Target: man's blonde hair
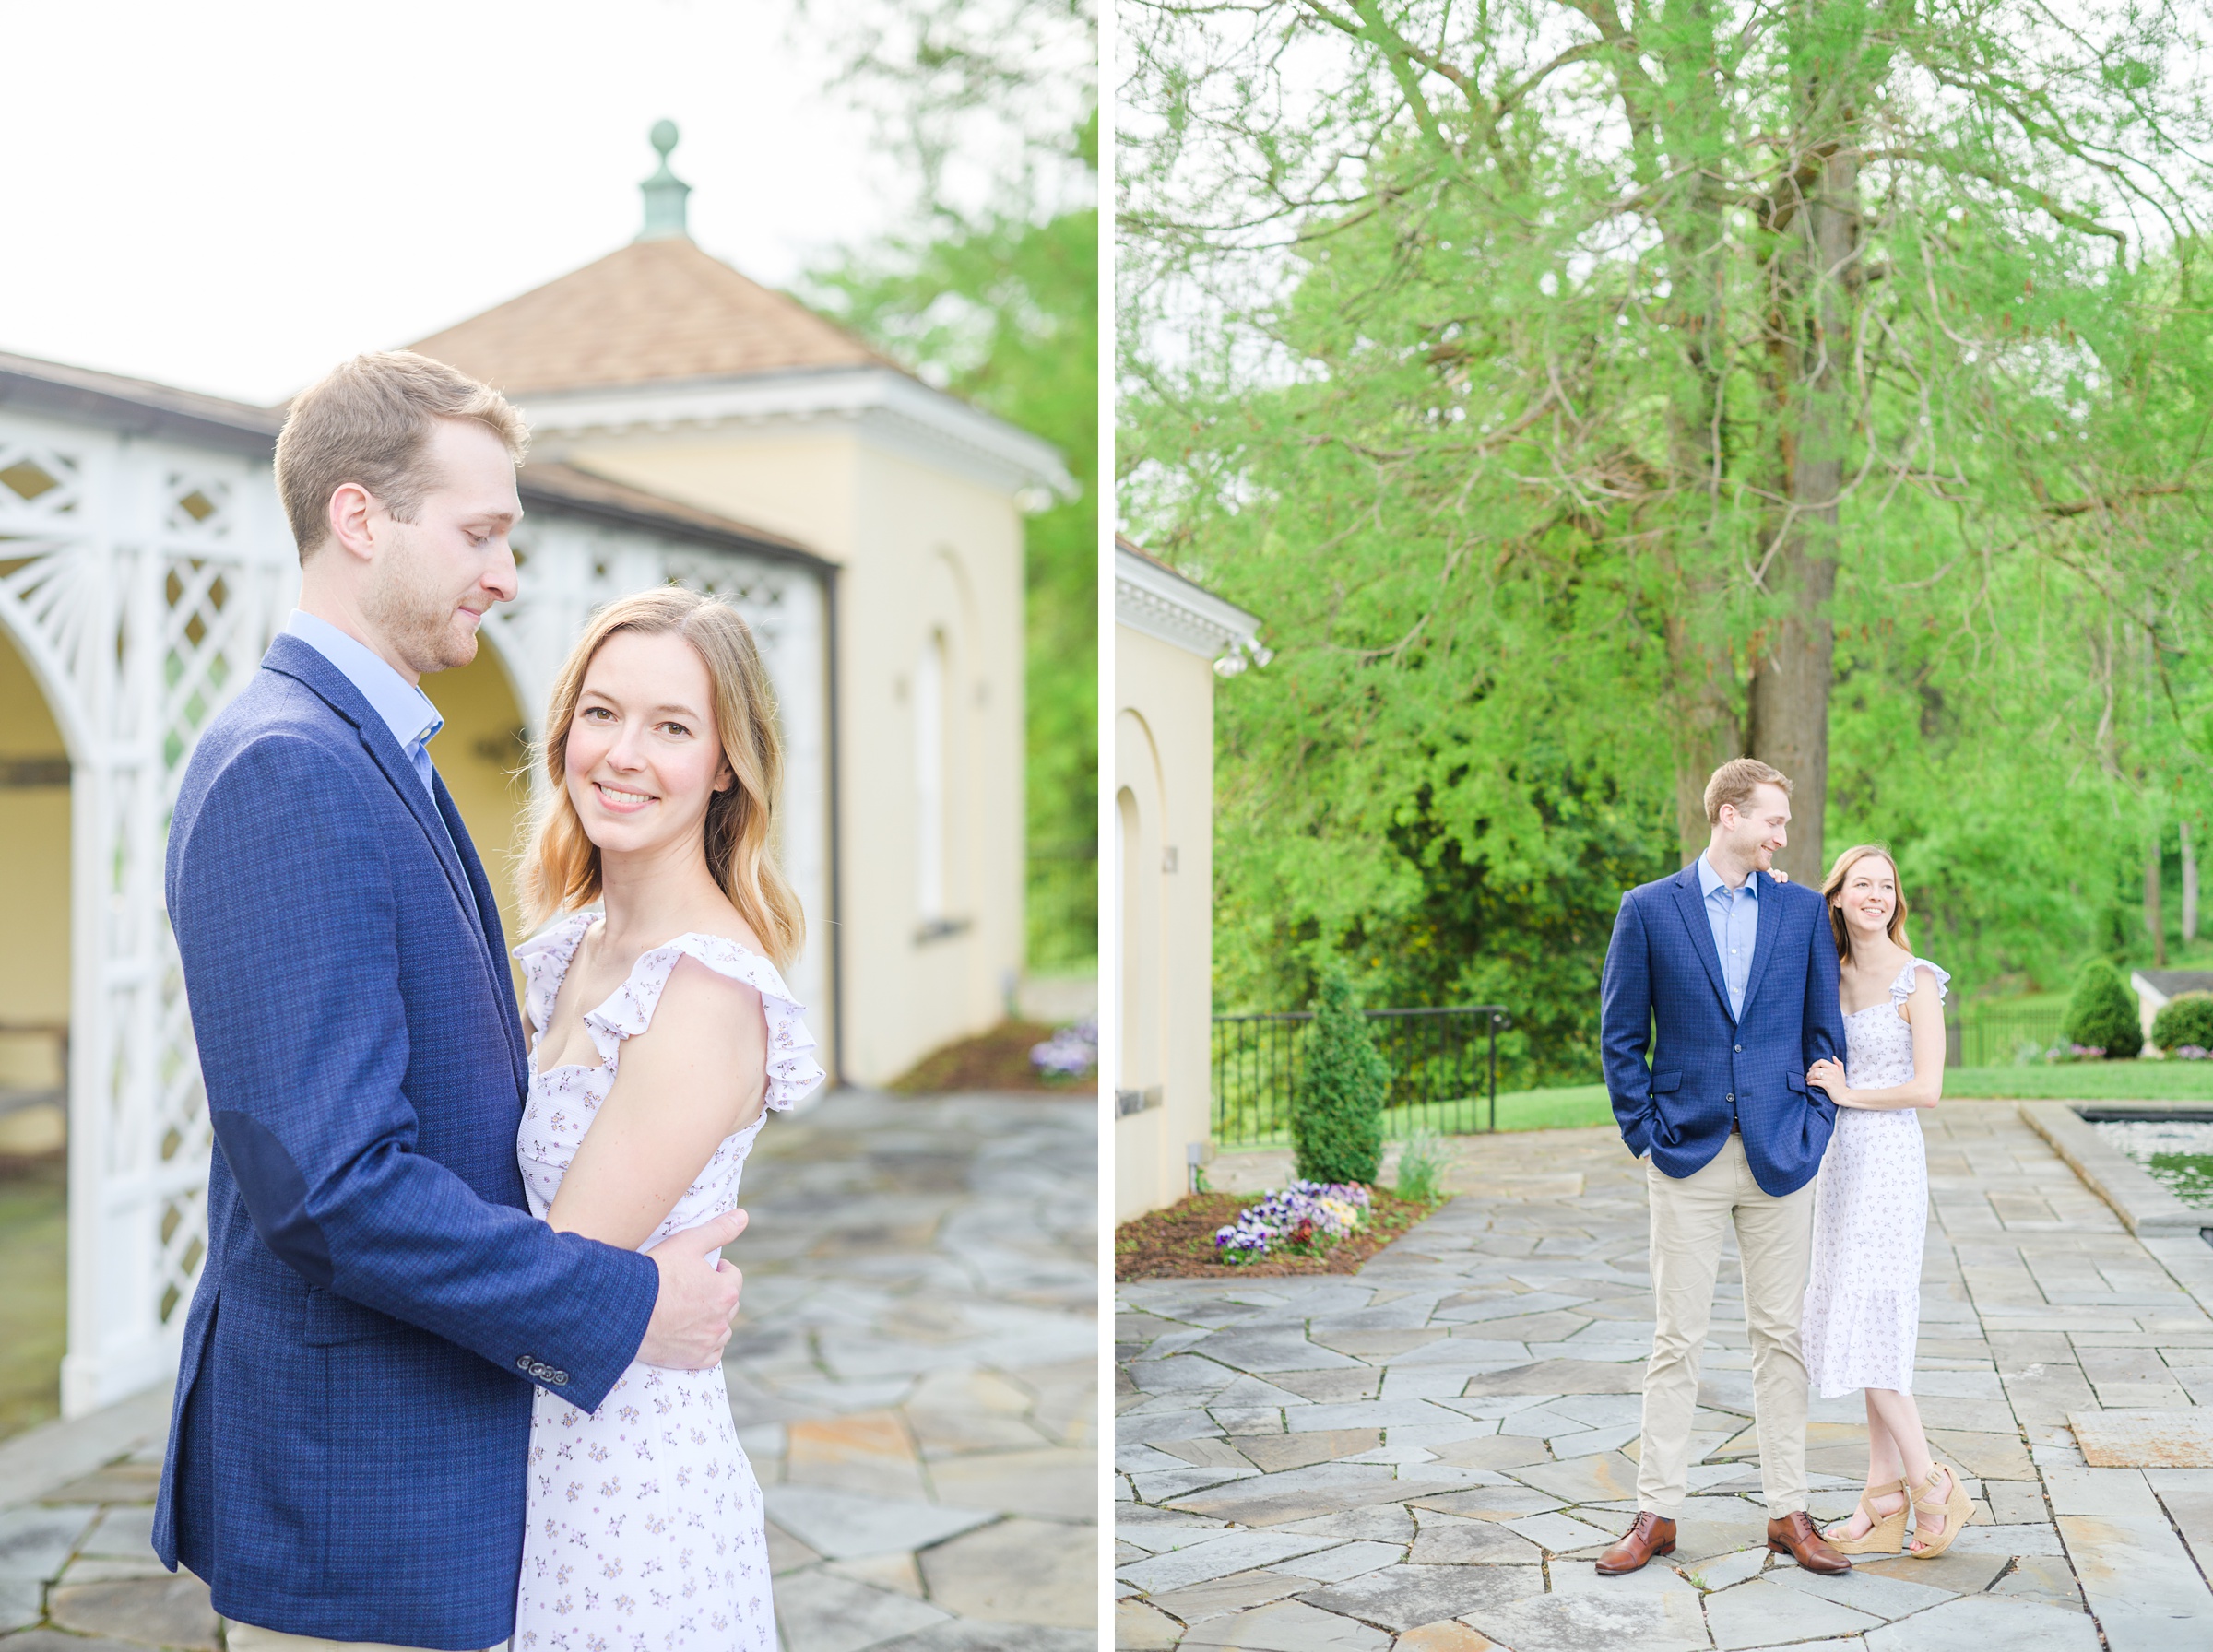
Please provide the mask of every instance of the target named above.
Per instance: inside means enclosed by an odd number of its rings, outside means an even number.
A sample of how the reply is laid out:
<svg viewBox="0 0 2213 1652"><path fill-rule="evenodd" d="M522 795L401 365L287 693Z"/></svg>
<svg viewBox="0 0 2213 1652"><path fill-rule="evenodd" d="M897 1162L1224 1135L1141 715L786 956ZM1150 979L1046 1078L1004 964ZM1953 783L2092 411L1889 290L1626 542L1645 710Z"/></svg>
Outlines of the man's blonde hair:
<svg viewBox="0 0 2213 1652"><path fill-rule="evenodd" d="M328 502L338 488L350 483L365 489L397 520L413 523L426 492L438 479L424 457L439 419L475 420L498 437L519 467L527 450L528 430L519 413L498 392L443 363L409 351L362 353L337 367L294 399L275 449L276 483L302 561L328 537Z"/></svg>
<svg viewBox="0 0 2213 1652"><path fill-rule="evenodd" d="M1787 797L1792 792L1792 782L1781 771L1749 757L1732 760L1716 768L1706 785L1703 801L1710 825L1718 825L1720 812L1724 804L1744 811L1749 804L1757 786L1764 784L1777 786Z"/></svg>

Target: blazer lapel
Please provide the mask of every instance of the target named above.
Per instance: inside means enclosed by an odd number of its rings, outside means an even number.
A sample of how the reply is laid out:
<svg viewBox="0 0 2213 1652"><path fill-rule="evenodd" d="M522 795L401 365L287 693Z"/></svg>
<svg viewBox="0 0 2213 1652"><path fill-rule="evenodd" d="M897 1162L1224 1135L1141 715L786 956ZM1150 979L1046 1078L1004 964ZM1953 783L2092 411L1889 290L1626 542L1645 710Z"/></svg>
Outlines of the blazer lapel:
<svg viewBox="0 0 2213 1652"><path fill-rule="evenodd" d="M1694 867L1686 868L1671 882L1676 904L1686 925L1692 948L1704 965L1724 1015L1731 1015L1725 980Z"/></svg>
<svg viewBox="0 0 2213 1652"><path fill-rule="evenodd" d="M527 1051L512 990L512 976L503 952L504 932L498 906L481 863L444 779L433 771L436 804L460 858L471 890L482 943L495 983L506 985L511 989L497 993L503 1010L503 1020L508 1031L512 1060L519 1081L527 1087Z"/></svg>
<svg viewBox="0 0 2213 1652"><path fill-rule="evenodd" d="M362 743L407 806L438 861L463 911L468 915L481 948L482 931L475 899L434 799L427 794L414 767L382 722L372 716L361 729Z"/></svg>
<svg viewBox="0 0 2213 1652"><path fill-rule="evenodd" d="M480 954L487 952L481 912L436 802L425 791L420 777L382 719L376 715L343 674L311 645L282 632L273 640L262 663L307 685L355 727L364 749L408 808L444 874L455 897L479 938ZM492 976L503 998L512 998L511 981L504 969L495 969Z"/></svg>
<svg viewBox="0 0 2213 1652"><path fill-rule="evenodd" d="M1759 919L1755 931L1753 954L1749 967L1744 1002L1746 1010L1749 1010L1766 974L1769 963L1782 938L1779 932L1784 920L1784 911L1776 893L1780 887L1769 874L1756 872L1753 876L1762 879L1758 893Z"/></svg>

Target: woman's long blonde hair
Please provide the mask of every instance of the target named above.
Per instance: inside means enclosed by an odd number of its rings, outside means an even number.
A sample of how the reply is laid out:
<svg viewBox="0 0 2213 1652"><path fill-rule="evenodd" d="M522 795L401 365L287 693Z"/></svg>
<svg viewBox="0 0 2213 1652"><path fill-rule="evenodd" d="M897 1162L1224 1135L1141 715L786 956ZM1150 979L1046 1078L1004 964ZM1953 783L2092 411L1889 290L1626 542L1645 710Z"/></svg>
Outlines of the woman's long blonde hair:
<svg viewBox="0 0 2213 1652"><path fill-rule="evenodd" d="M1896 906L1886 928L1890 940L1908 950L1911 950L1906 937L1907 900L1896 859L1885 844L1865 844L1850 846L1838 856L1821 889L1840 960L1849 962L1852 956L1850 932L1835 899L1857 861L1872 856L1884 858L1892 868L1896 891Z"/></svg>
<svg viewBox="0 0 2213 1652"><path fill-rule="evenodd" d="M717 883L779 967L787 966L804 942L804 913L777 863L775 839L782 761L773 690L747 623L733 608L716 599L676 585L619 598L594 616L555 680L546 720L546 736L535 755L545 779L520 873L527 924L533 930L600 897L602 879L599 851L583 829L566 785L565 751L580 693L591 662L609 638L621 631L681 634L705 665L713 687L714 718L724 761L735 778L732 785L710 797L704 822L703 854Z"/></svg>

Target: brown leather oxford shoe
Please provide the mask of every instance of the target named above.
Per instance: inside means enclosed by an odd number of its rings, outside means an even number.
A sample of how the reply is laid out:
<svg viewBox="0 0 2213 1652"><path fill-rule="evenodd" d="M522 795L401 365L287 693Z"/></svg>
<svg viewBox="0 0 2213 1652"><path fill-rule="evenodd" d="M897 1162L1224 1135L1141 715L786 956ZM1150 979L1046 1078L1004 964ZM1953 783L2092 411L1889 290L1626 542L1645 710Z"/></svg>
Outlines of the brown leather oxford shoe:
<svg viewBox="0 0 2213 1652"><path fill-rule="evenodd" d="M1769 1551L1790 1554L1801 1567L1818 1574L1834 1575L1851 1571L1852 1562L1826 1541L1806 1513L1800 1510L1779 1519L1770 1519L1767 1526L1767 1541Z"/></svg>
<svg viewBox="0 0 2213 1652"><path fill-rule="evenodd" d="M1628 1532L1596 1561L1596 1570L1600 1575L1620 1575L1640 1569L1655 1555L1670 1554L1675 1548L1675 1521L1648 1511L1639 1513Z"/></svg>

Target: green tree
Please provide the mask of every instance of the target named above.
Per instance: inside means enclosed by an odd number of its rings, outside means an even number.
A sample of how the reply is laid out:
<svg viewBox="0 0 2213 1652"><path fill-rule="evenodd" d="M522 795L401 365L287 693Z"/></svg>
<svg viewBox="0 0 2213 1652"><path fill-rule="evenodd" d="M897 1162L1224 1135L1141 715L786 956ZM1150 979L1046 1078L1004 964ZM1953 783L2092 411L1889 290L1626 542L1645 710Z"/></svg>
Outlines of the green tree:
<svg viewBox="0 0 2213 1652"><path fill-rule="evenodd" d="M1980 979L2053 974L2089 947L2133 946L2148 847L2205 808L2207 713L2202 519L2208 350L2194 233L2205 125L2188 83L2195 14L2078 7L2065 30L2028 5L1558 6L1261 5L1237 11L1137 4L1122 196L1120 504L1141 539L1268 620L1275 664L1225 684L1220 702L1217 994L1238 1009L1296 1002L1315 949L1354 956L1402 1002L1488 998L1516 1009L1518 1078L1588 1077L1597 967L1620 888L1671 869L1706 836L1697 794L1714 761L1749 750L1798 780L1788 870L1817 879L1827 843L1879 835L1898 844L1923 945Z"/></svg>
<svg viewBox="0 0 2213 1652"><path fill-rule="evenodd" d="M1436 522L1426 574L1441 588L1473 572L1474 546L1504 556L1559 535L1630 552L1637 622L1656 646L1683 846L1704 838L1698 792L1716 761L1748 751L1797 777L1796 830L1784 864L1804 880L1822 870L1837 578L1865 539L1845 526L1852 504L1976 502L2006 532L2044 504L2004 458L2044 433L2043 405L2018 407L2007 376L2077 372L2086 363L2054 334L2087 277L2126 268L2130 206L2185 218L2191 205L2160 171L2207 134L2190 92L2143 50L2143 11L2086 9L2077 28L2055 29L2035 4L1908 6L1881 0L1801 0L1782 7L1537 0L1456 9L1440 0L1283 0L1252 7L1241 36L1210 6L1136 5L1140 160L1125 202L1138 339L1151 306L1190 301L1146 268L1206 278L1247 275L1255 223L1281 227L1290 291L1242 313L1251 348L1222 358L1237 373L1266 346L1339 407L1304 432L1313 449L1342 442L1368 495L1388 490ZM1339 73L1302 108L1285 79L1327 60L1316 39L1336 39ZM1140 344L1131 374L1167 403L1172 374ZM2150 31L2180 37L2180 22L2161 12ZM1992 448L1960 476L1963 445ZM1388 395L1395 419L1357 406Z"/></svg>
<svg viewBox="0 0 2213 1652"><path fill-rule="evenodd" d="M1292 1097L1291 1127L1298 1176L1325 1183L1374 1183L1379 1173L1383 1139L1382 1108L1391 1079L1390 1068L1377 1047L1347 973L1340 966L1324 970L1313 1006L1314 1017L1306 1029Z"/></svg>

